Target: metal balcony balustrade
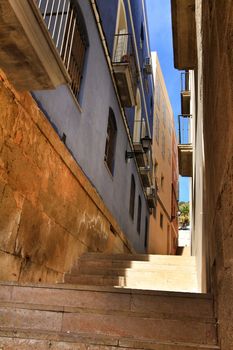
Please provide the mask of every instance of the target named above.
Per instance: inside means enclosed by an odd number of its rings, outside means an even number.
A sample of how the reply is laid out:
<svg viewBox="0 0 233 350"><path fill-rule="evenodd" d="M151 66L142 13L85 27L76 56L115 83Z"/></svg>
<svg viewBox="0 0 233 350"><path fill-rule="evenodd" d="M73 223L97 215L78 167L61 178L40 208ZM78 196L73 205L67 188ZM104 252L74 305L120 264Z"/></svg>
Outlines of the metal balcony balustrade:
<svg viewBox="0 0 233 350"><path fill-rule="evenodd" d="M190 102L191 98L190 83L190 76L189 71L186 71L181 73L181 108L182 114L190 115Z"/></svg>
<svg viewBox="0 0 233 350"><path fill-rule="evenodd" d="M190 177L192 176L192 154L193 150L191 134L191 120L190 116L180 115L178 116L179 134L178 154L179 162L179 172L181 176L185 176Z"/></svg>
<svg viewBox="0 0 233 350"><path fill-rule="evenodd" d="M179 115L178 118L179 136L179 143L180 145L191 144L191 119L190 115Z"/></svg>
<svg viewBox="0 0 233 350"><path fill-rule="evenodd" d="M76 97L80 89L85 52L88 45L87 39L84 32L85 31L84 26L78 12L78 10L75 4L72 0L34 0L39 9L43 19L59 54L71 79L70 87Z"/></svg>
<svg viewBox="0 0 233 350"><path fill-rule="evenodd" d="M123 107L130 107L135 106L136 102L136 92L138 80L138 74L135 57L135 53L131 35L127 33L120 33L115 35L114 42L114 52L112 60L112 63L117 85L120 97Z"/></svg>
<svg viewBox="0 0 233 350"><path fill-rule="evenodd" d="M181 92L184 91L190 91L190 83L189 78L190 76L189 71L183 71L185 72L181 72Z"/></svg>

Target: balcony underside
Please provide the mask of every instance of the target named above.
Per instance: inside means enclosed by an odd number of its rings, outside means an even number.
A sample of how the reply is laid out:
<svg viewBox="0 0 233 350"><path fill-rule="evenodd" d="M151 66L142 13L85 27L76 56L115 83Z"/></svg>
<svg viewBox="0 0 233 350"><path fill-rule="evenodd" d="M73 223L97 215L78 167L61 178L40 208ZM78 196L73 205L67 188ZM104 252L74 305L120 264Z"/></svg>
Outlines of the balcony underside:
<svg viewBox="0 0 233 350"><path fill-rule="evenodd" d="M179 172L181 176L188 177L192 177L193 166L192 165L192 159L193 149L191 144L181 144L183 145L178 145L178 150L179 168Z"/></svg>
<svg viewBox="0 0 233 350"><path fill-rule="evenodd" d="M113 68L119 93L121 101L123 107L131 107L135 106L136 102L135 95L136 93L133 81L133 77L132 77L130 69L130 65L127 63L113 63Z"/></svg>
<svg viewBox="0 0 233 350"><path fill-rule="evenodd" d="M135 142L133 143L134 149L134 151L137 163L139 167L145 167L148 163L147 155L146 154L143 149L141 142Z"/></svg>
<svg viewBox="0 0 233 350"><path fill-rule="evenodd" d="M150 187L152 185L151 172L150 168L144 167L139 167L142 181L144 187Z"/></svg>
<svg viewBox="0 0 233 350"><path fill-rule="evenodd" d="M181 94L181 107L182 115L190 115L190 91L182 91Z"/></svg>
<svg viewBox="0 0 233 350"><path fill-rule="evenodd" d="M147 202L150 209L152 209L156 207L156 198L153 196L147 196Z"/></svg>
<svg viewBox="0 0 233 350"><path fill-rule="evenodd" d="M21 1L7 0L0 0L0 67L6 73L8 78L18 90L37 90L50 89L64 83L69 82L69 77L58 54L37 7L34 1L20 0Z"/></svg>
<svg viewBox="0 0 233 350"><path fill-rule="evenodd" d="M197 50L196 47L196 35L195 12L195 0L171 0L172 18L173 39L174 59L174 64L176 69L185 70L194 69L196 65Z"/></svg>

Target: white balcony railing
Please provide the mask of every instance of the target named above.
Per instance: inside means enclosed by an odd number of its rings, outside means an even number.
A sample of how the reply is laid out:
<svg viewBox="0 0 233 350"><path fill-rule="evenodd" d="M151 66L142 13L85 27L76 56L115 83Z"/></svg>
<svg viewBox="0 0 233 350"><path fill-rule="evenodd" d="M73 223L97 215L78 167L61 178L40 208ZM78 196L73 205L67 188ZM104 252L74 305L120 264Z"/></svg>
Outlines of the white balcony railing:
<svg viewBox="0 0 233 350"><path fill-rule="evenodd" d="M40 11L49 32L58 52L71 79L71 88L76 96L79 92L85 53L87 45L87 41L82 33L83 25L79 15L78 10L75 4L72 0L34 0Z"/></svg>

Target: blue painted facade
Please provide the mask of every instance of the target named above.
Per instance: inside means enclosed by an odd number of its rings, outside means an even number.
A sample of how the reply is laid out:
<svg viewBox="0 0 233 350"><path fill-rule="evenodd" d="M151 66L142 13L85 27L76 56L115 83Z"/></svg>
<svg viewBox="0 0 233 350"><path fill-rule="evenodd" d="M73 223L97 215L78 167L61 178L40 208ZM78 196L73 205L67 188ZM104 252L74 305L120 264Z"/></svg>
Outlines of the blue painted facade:
<svg viewBox="0 0 233 350"><path fill-rule="evenodd" d="M89 44L86 54L80 93L76 100L69 87L64 85L54 90L33 92L34 97L39 105L43 110L60 137L66 135L66 145L79 165L90 180L130 241L138 252L144 252L145 232L146 219L149 215L149 209L135 159L125 162L125 151L130 149L127 131L122 115L121 108L115 91L107 61L103 48L95 18L90 1L84 0L77 0L85 22ZM141 95L143 116L147 113L152 134L153 112L153 88L152 77L144 74L143 67L145 57L150 56L146 41L147 25L144 21L142 0L131 0L130 2L137 47L141 76L143 85L138 78L138 85ZM114 38L117 17L118 0L96 0L97 5L110 56L113 52ZM117 133L115 152L115 158L114 175L111 174L104 160L109 108L113 110L116 119ZM134 175L136 188L135 203L135 212L133 221L129 214L130 187L132 174ZM125 108L125 110L129 127L132 135L135 108ZM139 195L142 203L141 224L140 235L137 231L137 221L138 199ZM124 0L129 31L133 35L130 17L129 2ZM140 39L142 26L144 33L144 40Z"/></svg>

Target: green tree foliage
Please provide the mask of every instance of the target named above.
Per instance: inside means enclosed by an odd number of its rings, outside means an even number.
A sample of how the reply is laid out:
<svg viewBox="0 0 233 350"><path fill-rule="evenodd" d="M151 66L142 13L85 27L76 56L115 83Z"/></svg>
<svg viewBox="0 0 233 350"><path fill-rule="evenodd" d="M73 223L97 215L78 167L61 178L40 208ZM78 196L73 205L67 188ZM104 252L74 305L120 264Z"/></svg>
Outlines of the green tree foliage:
<svg viewBox="0 0 233 350"><path fill-rule="evenodd" d="M190 217L189 202L179 202L179 213L180 211L179 220L179 227L185 227L189 225L190 223Z"/></svg>

